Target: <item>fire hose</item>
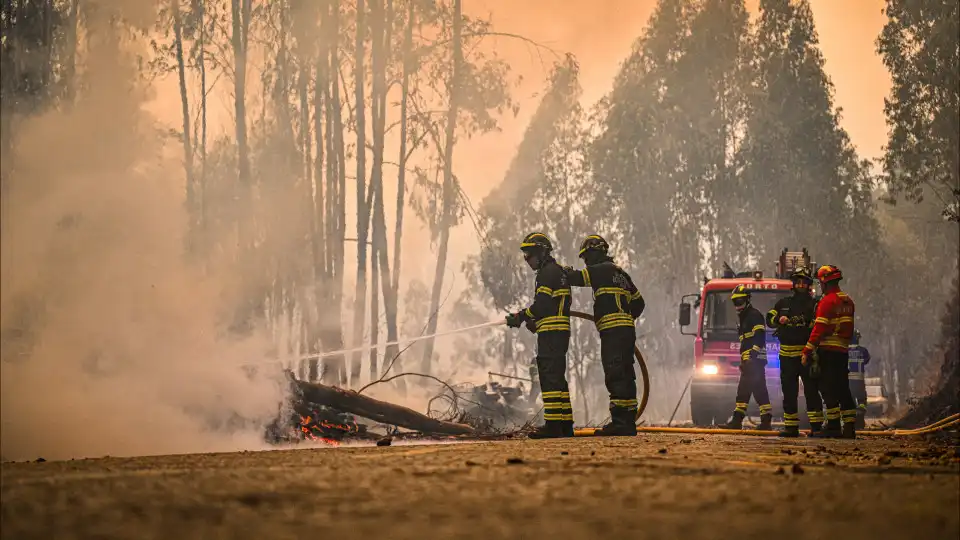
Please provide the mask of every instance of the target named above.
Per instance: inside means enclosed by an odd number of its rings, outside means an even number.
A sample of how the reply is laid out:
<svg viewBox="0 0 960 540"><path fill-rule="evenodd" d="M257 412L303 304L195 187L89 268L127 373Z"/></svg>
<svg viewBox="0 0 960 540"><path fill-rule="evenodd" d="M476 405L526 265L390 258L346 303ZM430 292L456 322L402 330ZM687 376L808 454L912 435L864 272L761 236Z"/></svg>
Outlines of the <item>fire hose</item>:
<svg viewBox="0 0 960 540"><path fill-rule="evenodd" d="M402 343L411 343L437 337L504 325L505 321L500 319L463 328L379 344L303 356L301 360L317 359L341 355L348 353L365 351L385 346L398 345ZM637 426L637 433L722 434L756 436L779 436L778 432L770 430L736 430L716 428L694 428ZM857 433L862 436L906 436L931 434L960 424L960 412L942 419L932 424L913 429L864 430ZM639 421L649 401L649 374L642 352L634 344L634 356L640 368L643 388L635 418ZM581 428L574 431L576 436L594 436L596 428ZM571 311L572 317L593 321L593 317L586 313ZM809 430L802 430L804 434L809 434Z"/></svg>
<svg viewBox="0 0 960 540"><path fill-rule="evenodd" d="M649 427L637 426L637 433L673 433L696 434L715 434L761 436L779 436L779 432L764 430L739 430L712 428ZM883 430L865 430L856 432L858 436L889 436L902 436L925 435L937 432L960 424L960 413L942 419L930 425L914 429L901 430L897 429ZM594 436L596 428L582 428L575 430L575 435L582 437ZM809 430L802 430L804 434L809 434Z"/></svg>
<svg viewBox="0 0 960 540"><path fill-rule="evenodd" d="M497 320L462 328L401 340L397 340L379 344L362 346L353 348L308 355L300 357L299 360L311 360L343 355L343 354L366 351L381 347L412 343L437 337L504 325L505 321L501 319ZM640 397L635 419L639 420L649 402L649 373L641 352L635 343L634 348L634 356L640 368L643 389ZM571 310L570 316L590 321L594 321L593 315Z"/></svg>

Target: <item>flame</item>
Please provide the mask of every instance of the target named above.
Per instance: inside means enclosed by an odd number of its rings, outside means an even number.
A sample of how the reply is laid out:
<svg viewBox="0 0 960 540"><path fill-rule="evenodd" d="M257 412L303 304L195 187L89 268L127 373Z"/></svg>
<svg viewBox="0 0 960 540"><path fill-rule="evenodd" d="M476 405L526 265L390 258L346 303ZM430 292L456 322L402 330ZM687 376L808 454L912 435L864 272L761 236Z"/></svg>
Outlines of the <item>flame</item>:
<svg viewBox="0 0 960 540"><path fill-rule="evenodd" d="M340 446L340 441L321 435L325 432L333 431L344 433L359 432L359 426L354 422L342 424L325 420L314 421L313 415L300 415L300 430L304 439L314 441L319 441L329 445L336 446Z"/></svg>

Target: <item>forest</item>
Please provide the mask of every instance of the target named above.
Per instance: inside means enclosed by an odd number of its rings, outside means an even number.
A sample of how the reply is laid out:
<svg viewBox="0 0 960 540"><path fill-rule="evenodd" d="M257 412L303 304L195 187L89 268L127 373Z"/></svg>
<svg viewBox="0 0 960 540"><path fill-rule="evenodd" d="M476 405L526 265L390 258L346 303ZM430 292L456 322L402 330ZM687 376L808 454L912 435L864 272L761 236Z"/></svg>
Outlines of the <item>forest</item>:
<svg viewBox="0 0 960 540"><path fill-rule="evenodd" d="M894 82L884 110L889 132L882 160L862 159L841 122L808 0L760 0L758 13L749 13L745 0L661 0L623 59L609 92L596 103L584 103L577 57L496 29L488 19L464 15L463 0L4 0L0 15L3 286L0 290L6 427L9 365L42 365L44 371L93 379L116 377L160 378L144 390L175 407L226 407L252 414L260 401L237 396L214 402L196 395L211 387L225 396L237 376L221 373L264 357L279 358L302 377L352 389L391 373L414 372L450 381L486 377L487 370L524 375L535 353L533 335L505 329L304 361L306 356L488 322L531 301L533 276L518 253L525 233L541 229L553 239L560 262L578 266L576 247L586 234L603 233L648 302L637 333L655 384L647 417L669 418L691 367L692 343L677 331L677 302L726 264L769 271L782 247L808 247L815 261L841 267L845 289L857 300L857 323L893 404L902 408L958 378L960 198L960 7L949 0L886 0L886 24L874 44ZM461 185L458 153L519 110L518 74L496 51L499 40L525 41L549 62L535 108L506 173L483 200L471 201ZM597 334L590 326L576 325L568 362L578 424L600 422L607 412ZM162 91L164 103L177 103L177 125L160 124L148 109ZM395 395L438 390L420 376L394 379ZM480 245L461 263L452 257L458 229L468 231ZM56 383L35 372L17 383L35 393ZM428 281L404 272L413 260L430 262ZM590 299L577 293L574 308L588 311ZM204 384L182 382L197 372Z"/></svg>

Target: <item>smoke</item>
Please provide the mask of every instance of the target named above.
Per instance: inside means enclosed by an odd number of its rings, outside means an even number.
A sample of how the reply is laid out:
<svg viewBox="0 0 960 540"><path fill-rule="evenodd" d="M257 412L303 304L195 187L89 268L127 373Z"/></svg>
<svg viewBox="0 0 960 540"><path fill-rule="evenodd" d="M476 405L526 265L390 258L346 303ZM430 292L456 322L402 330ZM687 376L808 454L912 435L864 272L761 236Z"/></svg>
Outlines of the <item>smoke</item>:
<svg viewBox="0 0 960 540"><path fill-rule="evenodd" d="M0 451L5 459L45 458L54 459L105 455L136 455L241 449L262 445L258 423L270 419L283 396L280 385L267 374L241 370L239 364L259 361L267 354L269 339L257 333L243 339L229 338L221 331L239 295L238 282L213 264L204 269L186 260L184 251L187 217L183 206L182 164L167 158L160 130L141 108L148 97L138 80L131 58L104 10L87 17L91 29L85 67L85 89L76 103L24 120L18 125L8 191L4 193L2 285L0 289L0 325L2 329Z"/></svg>

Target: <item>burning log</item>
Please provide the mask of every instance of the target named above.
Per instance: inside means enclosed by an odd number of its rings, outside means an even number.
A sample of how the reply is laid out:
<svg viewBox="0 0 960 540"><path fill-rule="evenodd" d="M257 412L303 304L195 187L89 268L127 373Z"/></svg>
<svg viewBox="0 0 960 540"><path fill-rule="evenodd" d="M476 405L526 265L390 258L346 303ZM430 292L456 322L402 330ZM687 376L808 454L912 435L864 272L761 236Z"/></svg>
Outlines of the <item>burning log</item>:
<svg viewBox="0 0 960 540"><path fill-rule="evenodd" d="M295 394L300 400L329 407L333 409L386 424L394 425L423 433L453 435L472 434L476 431L468 425L438 420L417 412L409 408L379 400L351 391L316 383L311 383L295 379L288 373Z"/></svg>

